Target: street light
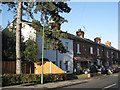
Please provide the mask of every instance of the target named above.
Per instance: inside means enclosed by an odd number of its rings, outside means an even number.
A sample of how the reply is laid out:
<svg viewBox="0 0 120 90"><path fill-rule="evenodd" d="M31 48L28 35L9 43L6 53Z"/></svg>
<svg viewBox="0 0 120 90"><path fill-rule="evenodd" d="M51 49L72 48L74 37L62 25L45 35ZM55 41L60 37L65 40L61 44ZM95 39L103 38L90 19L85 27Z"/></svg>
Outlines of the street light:
<svg viewBox="0 0 120 90"><path fill-rule="evenodd" d="M44 20L43 22L43 31L42 44L42 66L41 79L41 84L43 84L43 64L44 52ZM54 21L49 21L49 23L54 23Z"/></svg>
<svg viewBox="0 0 120 90"><path fill-rule="evenodd" d="M43 64L44 52L44 21L43 23L43 31L42 44L42 66L41 79L41 84L43 84Z"/></svg>

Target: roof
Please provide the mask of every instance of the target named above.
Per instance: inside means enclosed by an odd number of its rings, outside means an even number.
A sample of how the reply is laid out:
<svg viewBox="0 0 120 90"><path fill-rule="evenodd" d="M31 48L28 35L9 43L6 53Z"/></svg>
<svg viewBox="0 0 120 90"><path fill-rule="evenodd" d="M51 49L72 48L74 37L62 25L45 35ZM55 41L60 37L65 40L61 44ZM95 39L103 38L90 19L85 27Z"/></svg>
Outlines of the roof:
<svg viewBox="0 0 120 90"><path fill-rule="evenodd" d="M120 51L120 50L117 49L111 46L108 46L102 43L99 44L91 40L86 38L82 38L78 36L73 35L73 34L68 33L67 32L68 36L69 39L81 41L89 43L96 45L98 45L106 48L115 50Z"/></svg>

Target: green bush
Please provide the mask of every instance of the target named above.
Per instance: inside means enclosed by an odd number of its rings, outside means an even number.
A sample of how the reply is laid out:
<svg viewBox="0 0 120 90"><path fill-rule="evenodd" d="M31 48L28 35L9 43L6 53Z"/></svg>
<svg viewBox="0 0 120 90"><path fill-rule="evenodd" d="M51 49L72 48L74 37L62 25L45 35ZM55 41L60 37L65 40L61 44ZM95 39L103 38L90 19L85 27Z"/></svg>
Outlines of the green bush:
<svg viewBox="0 0 120 90"><path fill-rule="evenodd" d="M36 82L40 82L41 80L41 75L29 74L3 74L2 77L2 84L3 86L12 85L26 83ZM43 75L44 77L44 83L51 82L55 81L66 80L66 74L45 74Z"/></svg>

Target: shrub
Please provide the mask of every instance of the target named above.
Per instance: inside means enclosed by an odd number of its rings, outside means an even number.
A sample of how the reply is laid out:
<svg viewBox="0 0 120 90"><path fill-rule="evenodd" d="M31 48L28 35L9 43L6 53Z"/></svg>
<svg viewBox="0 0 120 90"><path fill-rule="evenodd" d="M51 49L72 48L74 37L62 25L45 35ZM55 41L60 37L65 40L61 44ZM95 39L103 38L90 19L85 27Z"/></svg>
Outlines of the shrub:
<svg viewBox="0 0 120 90"><path fill-rule="evenodd" d="M2 84L3 86L12 85L26 83L36 82L40 82L41 80L41 75L29 74L3 74L2 77ZM66 78L66 74L44 74L43 77L44 75L43 79L44 77L43 81L44 79L44 83L56 81L65 80Z"/></svg>

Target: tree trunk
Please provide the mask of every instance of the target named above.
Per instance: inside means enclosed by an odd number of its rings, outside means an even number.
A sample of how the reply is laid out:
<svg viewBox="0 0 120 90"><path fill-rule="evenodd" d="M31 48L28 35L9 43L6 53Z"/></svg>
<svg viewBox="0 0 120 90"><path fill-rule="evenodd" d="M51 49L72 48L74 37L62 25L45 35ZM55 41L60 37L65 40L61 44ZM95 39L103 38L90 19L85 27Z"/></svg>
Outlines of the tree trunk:
<svg viewBox="0 0 120 90"><path fill-rule="evenodd" d="M22 7L22 2L18 2L17 14L17 18L16 29L16 74L20 74L21 72L21 61L20 48L21 34L21 27L22 13L22 9L21 11Z"/></svg>

